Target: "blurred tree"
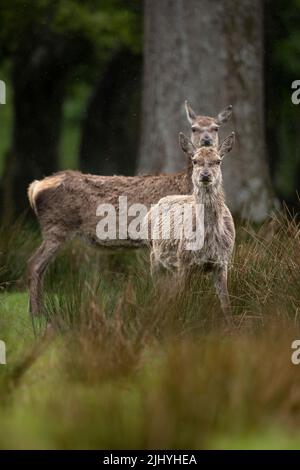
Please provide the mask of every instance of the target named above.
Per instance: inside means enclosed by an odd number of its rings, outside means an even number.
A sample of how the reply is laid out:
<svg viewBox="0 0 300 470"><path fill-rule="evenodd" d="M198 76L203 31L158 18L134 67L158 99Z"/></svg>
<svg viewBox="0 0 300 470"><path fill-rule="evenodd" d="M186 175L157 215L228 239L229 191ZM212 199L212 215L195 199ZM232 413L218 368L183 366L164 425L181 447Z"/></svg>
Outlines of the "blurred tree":
<svg viewBox="0 0 300 470"><path fill-rule="evenodd" d="M6 190L7 194L2 196L2 200L13 203L14 207L5 207L7 215L22 211L27 207L26 190L28 183L34 178L39 178L56 170L58 166L58 148L61 128L62 108L66 91L75 75L74 70L78 70L76 79L91 75L97 66L122 46L135 44L135 17L128 7L128 1L114 0L87 0L83 3L79 0L37 0L33 2L24 0L0 0L0 41L2 45L0 59L6 58L10 59L14 101L14 117L11 149L8 153L4 175L9 175L12 187L8 188L8 184L2 185L2 191Z"/></svg>
<svg viewBox="0 0 300 470"><path fill-rule="evenodd" d="M277 193L291 204L297 201L296 188L300 186L300 107L291 103L291 82L300 77L299 23L300 19L300 0L230 1L210 2L206 0L166 0L146 2L143 132L139 168L145 171L172 171L185 164L177 145L178 130L188 129L182 103L187 97L198 113L214 114L231 102L234 106L234 120L227 128L237 130L239 146L224 168L226 188L231 207L239 213L242 207L254 206L258 215L264 212L268 198L268 177L263 160L263 137L262 88L261 3L265 4L265 90L267 145L272 177ZM14 112L12 142L6 153L5 171L1 183L1 202L8 216L28 207L25 192L29 181L57 170L62 113L65 97L75 90L79 81L92 88L83 122L80 150L80 159L83 170L105 173L131 173L135 170L139 123L139 103L141 64L141 1L122 0L13 0L0 0L0 64L8 63L13 87Z"/></svg>
<svg viewBox="0 0 300 470"><path fill-rule="evenodd" d="M140 103L142 68L142 57L128 49L120 49L107 64L105 70L96 84L89 98L83 123L82 136L80 148L80 165L83 171L101 174L113 174L118 173L129 175L134 173L138 151L140 128Z"/></svg>
<svg viewBox="0 0 300 470"><path fill-rule="evenodd" d="M276 193L287 202L289 206L294 206L299 212L299 198L296 192L300 187L300 106L294 105L291 100L292 91L291 86L293 81L300 78L300 33L299 29L300 17L300 0L291 0L284 2L280 0L265 0L265 78L266 112L266 127L269 159ZM272 15L268 14L272 9Z"/></svg>
<svg viewBox="0 0 300 470"><path fill-rule="evenodd" d="M172 171L180 169L184 166L184 159L179 150L178 143L178 132L187 127L183 104L187 98L198 113L213 115L229 104L234 105L234 118L229 127L237 131L237 147L224 166L225 185L229 204L234 213L259 221L264 219L272 203L268 171L265 159L265 148L263 98L263 55L262 2L258 0L225 0L218 2L207 0L190 0L186 2L182 0L145 0L144 63L143 125L140 152L140 170L150 172Z"/></svg>

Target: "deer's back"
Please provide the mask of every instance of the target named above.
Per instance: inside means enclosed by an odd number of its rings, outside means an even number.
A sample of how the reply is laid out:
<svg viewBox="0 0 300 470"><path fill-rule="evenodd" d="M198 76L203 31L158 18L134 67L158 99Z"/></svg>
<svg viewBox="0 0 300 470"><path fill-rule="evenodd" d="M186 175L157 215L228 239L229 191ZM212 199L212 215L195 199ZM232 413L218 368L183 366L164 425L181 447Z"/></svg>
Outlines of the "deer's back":
<svg viewBox="0 0 300 470"><path fill-rule="evenodd" d="M96 228L99 218L96 213L98 206L102 204L108 204L114 207L118 219L120 196L126 196L128 206L138 203L145 205L147 209L165 195L170 194L187 192L188 187L186 173L181 173L170 175L124 177L126 176L100 176L71 171L58 173L43 180L32 183L29 188L29 198L39 220L43 232L48 233L56 228L65 236L70 233L78 233L98 243L99 241L96 236ZM132 242L124 240L123 246ZM118 239L113 244L119 244Z"/></svg>

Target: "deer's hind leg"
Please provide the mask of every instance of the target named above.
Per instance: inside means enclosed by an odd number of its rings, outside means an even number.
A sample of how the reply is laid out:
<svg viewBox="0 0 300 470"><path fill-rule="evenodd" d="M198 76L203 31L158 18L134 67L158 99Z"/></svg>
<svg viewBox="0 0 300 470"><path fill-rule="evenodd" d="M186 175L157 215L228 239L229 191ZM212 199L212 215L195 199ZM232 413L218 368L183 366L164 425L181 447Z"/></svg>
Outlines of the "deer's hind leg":
<svg viewBox="0 0 300 470"><path fill-rule="evenodd" d="M43 277L47 267L52 259L53 259L59 248L62 244L64 240L56 239L45 239L38 249L30 259L28 263L28 276L29 298L29 311L32 316L36 316L42 314L43 310L42 293L43 295Z"/></svg>

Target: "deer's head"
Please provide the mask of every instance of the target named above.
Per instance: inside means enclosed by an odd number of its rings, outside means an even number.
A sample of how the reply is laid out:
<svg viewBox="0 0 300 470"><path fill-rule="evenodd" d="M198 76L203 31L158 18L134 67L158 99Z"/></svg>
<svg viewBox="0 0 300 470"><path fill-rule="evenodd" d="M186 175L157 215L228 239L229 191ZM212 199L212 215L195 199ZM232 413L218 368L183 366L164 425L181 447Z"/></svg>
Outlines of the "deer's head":
<svg viewBox="0 0 300 470"><path fill-rule="evenodd" d="M209 146L218 147L219 143L219 139L218 132L220 127L224 124L231 118L232 112L232 105L230 105L218 114L215 118L206 116L196 115L196 114L188 103L189 102L185 101L185 107L188 120L191 125L192 130L192 134L191 138L192 142L196 147L205 146Z"/></svg>
<svg viewBox="0 0 300 470"><path fill-rule="evenodd" d="M230 135L225 138L222 144L217 147L209 146L211 147L196 147L191 140L187 138L184 134L180 133L179 138L180 145L183 150L191 160L192 164L192 179L194 187L195 188L211 187L216 186L222 183L221 163L225 155L232 150L235 140L235 135L233 131Z"/></svg>

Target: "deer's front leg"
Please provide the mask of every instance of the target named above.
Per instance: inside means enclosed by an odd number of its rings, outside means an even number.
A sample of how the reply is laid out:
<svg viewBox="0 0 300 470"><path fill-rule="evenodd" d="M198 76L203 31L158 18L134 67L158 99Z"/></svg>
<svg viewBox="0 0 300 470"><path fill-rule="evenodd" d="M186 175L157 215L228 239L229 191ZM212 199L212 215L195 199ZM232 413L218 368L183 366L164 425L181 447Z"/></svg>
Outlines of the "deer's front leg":
<svg viewBox="0 0 300 470"><path fill-rule="evenodd" d="M228 292L227 283L227 265L225 266L221 266L216 269L214 273L214 280L215 286L221 305L222 310L225 316L226 320L229 324L232 324L231 309L230 301Z"/></svg>
<svg viewBox="0 0 300 470"><path fill-rule="evenodd" d="M160 273L162 268L153 251L151 251L150 256L150 268L151 276L153 279L157 277Z"/></svg>

